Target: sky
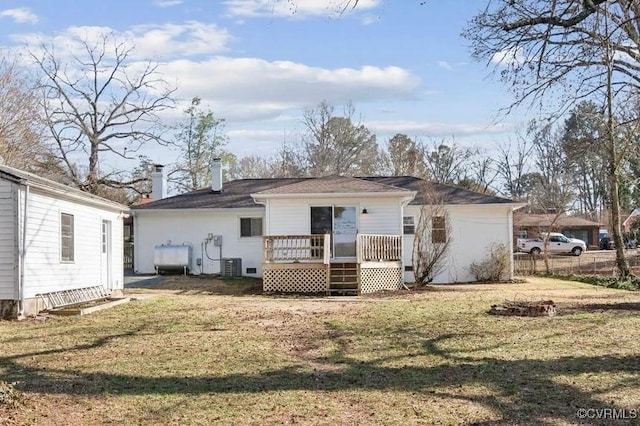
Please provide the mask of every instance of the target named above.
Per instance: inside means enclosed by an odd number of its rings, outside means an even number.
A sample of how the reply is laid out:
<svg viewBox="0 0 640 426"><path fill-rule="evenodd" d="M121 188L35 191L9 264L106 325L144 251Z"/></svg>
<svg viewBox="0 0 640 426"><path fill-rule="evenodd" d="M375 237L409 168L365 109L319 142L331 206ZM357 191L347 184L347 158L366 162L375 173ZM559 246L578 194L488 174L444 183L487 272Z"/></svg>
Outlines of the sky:
<svg viewBox="0 0 640 426"><path fill-rule="evenodd" d="M156 60L165 78L176 85L177 109L165 115L167 121L178 120L193 97L201 97L203 106L225 121L225 132L229 139L227 149L239 157L255 154L269 156L284 142L291 144L298 142L304 129L301 123L303 112L325 100L340 109L345 102L352 102L362 123L377 135L381 145L396 132L427 141L453 138L463 146L476 145L487 150L513 137L516 129L522 126L522 118L501 114L500 109L512 103L512 97L492 73L494 63L477 63L471 58L467 42L460 35L466 24L485 4L473 0L431 1L422 6L418 0L361 0L357 8L340 13L344 0L296 0L294 5L288 0L113 0L109 1L41 0L0 0L0 47L9 52L28 43L53 42L63 45L76 36L86 37L110 30L135 43L134 61ZM155 149L148 152L153 161L167 163L175 159L175 154L165 149Z"/></svg>

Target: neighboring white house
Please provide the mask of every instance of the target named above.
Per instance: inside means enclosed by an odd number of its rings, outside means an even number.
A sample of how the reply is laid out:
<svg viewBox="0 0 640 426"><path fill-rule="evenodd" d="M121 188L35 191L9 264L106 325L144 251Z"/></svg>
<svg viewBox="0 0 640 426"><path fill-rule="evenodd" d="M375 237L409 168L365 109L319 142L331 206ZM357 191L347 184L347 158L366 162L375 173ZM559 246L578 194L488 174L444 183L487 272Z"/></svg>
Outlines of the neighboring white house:
<svg viewBox="0 0 640 426"><path fill-rule="evenodd" d="M173 253L177 250L184 254L174 266L185 267L193 274L216 274L264 277L264 290L277 291L331 292L331 281L345 282L336 292L357 279L358 293L399 287L403 281L413 282L412 263L413 234L420 219L421 205L427 198L426 191L434 191L445 200L451 229L451 247L444 268L433 278L435 283L473 281L468 269L470 264L484 259L491 244L502 243L511 251L513 210L521 206L511 200L444 185L430 184L415 177L350 177L243 179L222 183L219 163L214 163L212 187L172 197L160 199L134 208L135 273L150 273L172 265L162 260L161 252ZM154 188L161 195L163 186L162 175L156 172Z"/></svg>
<svg viewBox="0 0 640 426"><path fill-rule="evenodd" d="M19 317L36 313L47 306L44 296L56 292L62 292L100 286L109 294L122 292L123 287L122 234L122 217L129 211L127 207L23 171L0 165L0 317Z"/></svg>

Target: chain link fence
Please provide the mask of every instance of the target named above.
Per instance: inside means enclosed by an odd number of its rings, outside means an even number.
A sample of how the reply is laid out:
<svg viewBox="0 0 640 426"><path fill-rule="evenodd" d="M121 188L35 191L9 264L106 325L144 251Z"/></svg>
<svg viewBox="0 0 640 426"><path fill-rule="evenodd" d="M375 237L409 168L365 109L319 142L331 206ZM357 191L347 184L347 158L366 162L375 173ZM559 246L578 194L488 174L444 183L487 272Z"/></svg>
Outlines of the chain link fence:
<svg viewBox="0 0 640 426"><path fill-rule="evenodd" d="M613 276L617 275L616 256L615 251L595 251L591 252L587 251L580 256L564 255L548 255L549 273L556 275L590 275ZM517 276L522 276L547 273L547 269L543 255L533 255L526 253L514 253L514 274ZM640 249L631 249L626 251L629 265L635 275L640 275Z"/></svg>

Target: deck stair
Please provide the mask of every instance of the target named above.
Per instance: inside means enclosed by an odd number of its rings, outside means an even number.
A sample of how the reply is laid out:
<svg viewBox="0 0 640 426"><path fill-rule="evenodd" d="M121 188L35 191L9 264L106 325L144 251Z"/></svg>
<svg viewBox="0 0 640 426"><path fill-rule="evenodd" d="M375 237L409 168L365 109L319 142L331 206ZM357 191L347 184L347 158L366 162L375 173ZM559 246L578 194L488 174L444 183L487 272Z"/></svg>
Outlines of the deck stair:
<svg viewBox="0 0 640 426"><path fill-rule="evenodd" d="M103 286L93 286L84 288L56 291L37 295L43 299L47 309L52 309L85 303L103 299L105 299L110 296Z"/></svg>
<svg viewBox="0 0 640 426"><path fill-rule="evenodd" d="M330 263L330 277L329 296L359 296L358 270L358 265L355 263Z"/></svg>

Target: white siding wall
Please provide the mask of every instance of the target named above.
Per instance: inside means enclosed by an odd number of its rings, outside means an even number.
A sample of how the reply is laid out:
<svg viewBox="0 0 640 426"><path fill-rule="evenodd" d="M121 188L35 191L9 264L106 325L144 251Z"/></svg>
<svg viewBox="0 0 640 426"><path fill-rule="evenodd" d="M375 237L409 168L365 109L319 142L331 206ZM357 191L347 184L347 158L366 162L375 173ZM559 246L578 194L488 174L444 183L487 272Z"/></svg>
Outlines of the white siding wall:
<svg viewBox="0 0 640 426"><path fill-rule="evenodd" d="M16 296L16 283L18 271L17 254L17 244L16 213L17 203L15 193L15 184L0 179L0 300L13 300Z"/></svg>
<svg viewBox="0 0 640 426"><path fill-rule="evenodd" d="M123 289L122 236L122 219L119 213L114 212L72 201L59 199L31 188L28 199L24 298L31 298L40 293L107 284L103 281L101 263L101 225L103 219L112 221L112 260L111 265L112 289ZM74 262L60 262L60 212L74 215ZM24 206L21 201L20 210Z"/></svg>
<svg viewBox="0 0 640 426"><path fill-rule="evenodd" d="M179 210L146 211L142 210L135 212L134 237L135 248L134 255L134 268L137 273L154 273L154 246L164 244L181 245L188 242L193 246L191 272L195 273L216 274L220 272L220 262L208 258L219 259L219 247L214 247L213 243L207 244L205 253L202 244L209 234L222 235L222 258L242 258L242 275L255 276L262 276L262 237L240 237L240 218L263 218L263 232L264 230L264 208L257 206L256 208L242 209L196 210L183 209ZM246 268L256 268L256 274L246 274ZM196 258L202 258L202 270L196 264Z"/></svg>
<svg viewBox="0 0 640 426"><path fill-rule="evenodd" d="M512 214L510 205L455 205L448 207L451 224L452 239L449 254L443 271L434 277L434 283L468 282L474 279L469 273L468 267L471 263L482 261L487 255L489 246L493 243L503 243L510 251L512 247ZM404 236L404 259L405 265L411 265L411 260L413 240L413 236ZM416 225L419 219L420 209L416 206L406 206L404 216L415 216ZM405 272L405 280L409 282L414 281L413 272Z"/></svg>
<svg viewBox="0 0 640 426"><path fill-rule="evenodd" d="M402 224L401 203L399 197L359 198L329 198L299 199L271 199L268 203L268 223L265 233L272 235L288 234L297 235L310 233L310 206L355 206L357 211L357 227L359 233L380 234L390 234L399 235L402 231ZM363 208L367 208L368 214L362 216L361 212Z"/></svg>

